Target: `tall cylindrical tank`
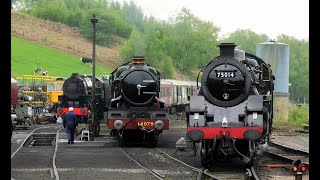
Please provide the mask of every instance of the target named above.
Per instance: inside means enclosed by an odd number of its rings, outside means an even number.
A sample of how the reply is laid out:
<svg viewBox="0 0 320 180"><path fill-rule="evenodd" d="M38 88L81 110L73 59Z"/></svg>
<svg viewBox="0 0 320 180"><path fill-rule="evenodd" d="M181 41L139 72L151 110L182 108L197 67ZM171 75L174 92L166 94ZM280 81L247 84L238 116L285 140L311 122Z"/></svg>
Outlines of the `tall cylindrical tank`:
<svg viewBox="0 0 320 180"><path fill-rule="evenodd" d="M271 65L271 68L276 78L274 92L284 93L288 93L289 83L289 45L283 43L275 42L264 42L266 43L261 43L257 45L256 50L256 55L261 58L267 63Z"/></svg>
<svg viewBox="0 0 320 180"><path fill-rule="evenodd" d="M261 43L256 46L256 55L265 61L266 63L271 65L272 72L275 77L274 100L274 110L273 108L274 116L275 121L283 121L288 122L288 116L289 94L289 56L290 52L289 45L282 43L272 41L270 42Z"/></svg>
<svg viewBox="0 0 320 180"><path fill-rule="evenodd" d="M16 80L13 78L11 78L11 104L14 108L15 107L18 101L18 84L17 80Z"/></svg>

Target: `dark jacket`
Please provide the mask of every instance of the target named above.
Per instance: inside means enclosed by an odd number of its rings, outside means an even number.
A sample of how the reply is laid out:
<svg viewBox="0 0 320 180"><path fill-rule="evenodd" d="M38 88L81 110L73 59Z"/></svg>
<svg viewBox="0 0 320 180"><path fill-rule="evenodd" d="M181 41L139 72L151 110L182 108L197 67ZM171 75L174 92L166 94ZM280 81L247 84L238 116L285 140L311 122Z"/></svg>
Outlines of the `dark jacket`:
<svg viewBox="0 0 320 180"><path fill-rule="evenodd" d="M70 111L72 112L68 112L64 115L63 122L63 126L66 127L66 126L69 127L74 127L78 125L77 117L74 112Z"/></svg>

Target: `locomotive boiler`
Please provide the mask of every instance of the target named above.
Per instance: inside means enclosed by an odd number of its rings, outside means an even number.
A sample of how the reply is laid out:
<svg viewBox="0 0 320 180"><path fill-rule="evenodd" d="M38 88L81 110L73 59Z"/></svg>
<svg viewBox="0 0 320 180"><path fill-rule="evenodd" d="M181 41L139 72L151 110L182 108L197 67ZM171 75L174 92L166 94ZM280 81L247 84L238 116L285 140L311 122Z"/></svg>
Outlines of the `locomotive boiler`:
<svg viewBox="0 0 320 180"><path fill-rule="evenodd" d="M216 57L209 62L203 72L201 80L201 87L198 96L190 96L190 104L187 113L187 138L192 141L195 145L201 141L201 148L200 153L203 166L207 166L217 158L234 157L238 157L248 164L252 164L255 160L258 147L268 139L271 133L272 122L273 114L272 110L273 106L273 101L274 77L269 65L265 63L262 59L241 50L235 49L235 43L220 43L220 56Z"/></svg>
<svg viewBox="0 0 320 180"><path fill-rule="evenodd" d="M108 84L101 79L96 77L96 81L95 88L96 86L95 101L95 114L96 124L92 124L91 113L93 107L92 104L92 75L81 75L77 73L73 73L69 78L64 81L63 88L63 95L59 96L59 104L57 110L57 115L63 118L63 114L69 111L69 107L73 107L74 111L73 112L77 115L78 119L78 123L89 124L92 129L91 130L95 136L99 135L100 129L100 121L104 119L104 112L107 108L108 98Z"/></svg>
<svg viewBox="0 0 320 180"><path fill-rule="evenodd" d="M108 128L111 129L111 134L120 136L119 145L122 146L128 143L141 143L147 145L156 146L157 144L158 135L164 130L169 130L169 110L163 106L166 104L159 98L160 86L160 74L156 69L145 62L145 58L141 56L134 56L131 62L127 62L116 69L111 73L111 92L112 96L110 108L108 110L108 121L107 119Z"/></svg>

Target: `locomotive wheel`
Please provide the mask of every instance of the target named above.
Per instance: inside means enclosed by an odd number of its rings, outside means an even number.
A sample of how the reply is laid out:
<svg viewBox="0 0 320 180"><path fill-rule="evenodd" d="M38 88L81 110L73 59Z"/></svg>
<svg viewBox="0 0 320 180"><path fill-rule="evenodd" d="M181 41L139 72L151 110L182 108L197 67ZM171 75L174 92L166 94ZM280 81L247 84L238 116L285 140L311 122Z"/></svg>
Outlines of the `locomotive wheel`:
<svg viewBox="0 0 320 180"><path fill-rule="evenodd" d="M172 107L171 110L171 114L175 115L176 113L176 107Z"/></svg>
<svg viewBox="0 0 320 180"><path fill-rule="evenodd" d="M206 145L206 140L202 140L201 145L200 153L201 157L201 162L203 167L207 167L208 165L208 159L209 161L208 156L208 147Z"/></svg>
<svg viewBox="0 0 320 180"><path fill-rule="evenodd" d="M91 127L94 137L98 137L99 136L100 126L99 124L97 125L92 124ZM90 130L90 127L89 128Z"/></svg>
<svg viewBox="0 0 320 180"><path fill-rule="evenodd" d="M155 132L151 133L150 141L150 145L153 147L157 147L158 141L158 136L156 132L154 131Z"/></svg>
<svg viewBox="0 0 320 180"><path fill-rule="evenodd" d="M255 150L253 144L253 142L251 141L249 141L249 158L252 159L254 158L255 154Z"/></svg>
<svg viewBox="0 0 320 180"><path fill-rule="evenodd" d="M249 160L248 164L253 165L256 158L257 148L257 146L255 146L253 141L249 141L249 154L250 162Z"/></svg>
<svg viewBox="0 0 320 180"><path fill-rule="evenodd" d="M193 144L194 156L196 156L199 145L199 143L197 142L193 142Z"/></svg>
<svg viewBox="0 0 320 180"><path fill-rule="evenodd" d="M98 137L100 134L100 125L99 123L97 127L96 136L94 137Z"/></svg>
<svg viewBox="0 0 320 180"><path fill-rule="evenodd" d="M111 136L117 136L119 134L118 131L119 130L113 129L112 129L110 133Z"/></svg>
<svg viewBox="0 0 320 180"><path fill-rule="evenodd" d="M124 146L125 142L125 134L123 132L119 134L119 146L122 147Z"/></svg>

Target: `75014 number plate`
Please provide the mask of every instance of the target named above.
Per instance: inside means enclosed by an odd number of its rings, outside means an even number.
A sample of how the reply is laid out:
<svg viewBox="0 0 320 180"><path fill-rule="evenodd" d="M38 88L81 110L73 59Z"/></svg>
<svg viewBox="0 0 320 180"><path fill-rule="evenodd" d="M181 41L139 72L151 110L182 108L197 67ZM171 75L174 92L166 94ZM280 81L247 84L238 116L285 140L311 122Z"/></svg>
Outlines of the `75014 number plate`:
<svg viewBox="0 0 320 180"><path fill-rule="evenodd" d="M234 72L230 72L229 70L229 72L225 71L219 71L221 72L216 72L216 77L219 78L230 78L231 76L231 78L235 77L235 73Z"/></svg>

